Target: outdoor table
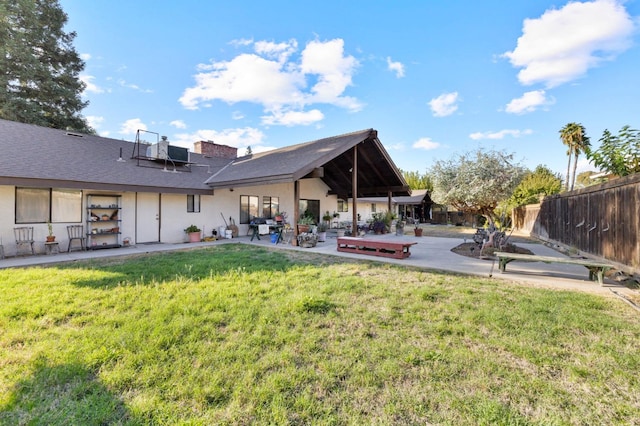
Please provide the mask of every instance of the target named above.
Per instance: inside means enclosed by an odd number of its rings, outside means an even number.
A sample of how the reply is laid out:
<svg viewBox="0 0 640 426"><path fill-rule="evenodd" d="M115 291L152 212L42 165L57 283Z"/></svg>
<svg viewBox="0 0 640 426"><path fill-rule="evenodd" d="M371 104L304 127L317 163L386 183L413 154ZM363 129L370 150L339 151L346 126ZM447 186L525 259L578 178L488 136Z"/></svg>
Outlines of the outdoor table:
<svg viewBox="0 0 640 426"><path fill-rule="evenodd" d="M283 240L282 234L284 227L283 225L275 224L268 224L269 230L277 234L277 238L275 244L277 244ZM251 241L255 238L260 239L259 228L260 224L250 224L249 226L252 232Z"/></svg>

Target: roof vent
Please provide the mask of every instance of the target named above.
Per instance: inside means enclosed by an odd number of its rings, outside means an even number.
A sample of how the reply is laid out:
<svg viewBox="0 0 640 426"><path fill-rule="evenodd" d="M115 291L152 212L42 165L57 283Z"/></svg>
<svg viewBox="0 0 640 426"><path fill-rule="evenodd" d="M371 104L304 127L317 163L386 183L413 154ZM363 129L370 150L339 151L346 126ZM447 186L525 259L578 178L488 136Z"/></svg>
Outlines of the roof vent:
<svg viewBox="0 0 640 426"><path fill-rule="evenodd" d="M68 132L65 134L68 136L70 136L82 138L84 135L76 133Z"/></svg>

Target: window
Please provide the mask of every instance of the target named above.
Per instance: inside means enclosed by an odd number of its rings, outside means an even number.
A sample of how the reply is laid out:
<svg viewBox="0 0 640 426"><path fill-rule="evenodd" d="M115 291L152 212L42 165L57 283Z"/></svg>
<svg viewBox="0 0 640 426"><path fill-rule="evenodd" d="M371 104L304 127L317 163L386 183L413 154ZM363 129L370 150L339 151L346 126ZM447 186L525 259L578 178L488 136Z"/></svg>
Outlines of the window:
<svg viewBox="0 0 640 426"><path fill-rule="evenodd" d="M258 210L259 200L259 196L240 195L240 224L249 224L252 218L257 217L259 213Z"/></svg>
<svg viewBox="0 0 640 426"><path fill-rule="evenodd" d="M16 213L16 224L35 223L42 223L50 221L56 223L68 222L77 223L82 221L82 192L78 190L70 190L43 188L16 188L16 199L15 203Z"/></svg>
<svg viewBox="0 0 640 426"><path fill-rule="evenodd" d="M196 213L200 212L200 195L196 194L188 194L187 197L187 212L192 212Z"/></svg>
<svg viewBox="0 0 640 426"><path fill-rule="evenodd" d="M374 213L376 212L376 205L377 204L373 203L371 205L371 212Z"/></svg>
<svg viewBox="0 0 640 426"><path fill-rule="evenodd" d="M68 222L78 223L82 221L82 192L78 190L73 190L51 189L51 222L55 223Z"/></svg>
<svg viewBox="0 0 640 426"><path fill-rule="evenodd" d="M348 202L344 200L340 199L339 198L337 202L338 204L338 212L348 212Z"/></svg>
<svg viewBox="0 0 640 426"><path fill-rule="evenodd" d="M279 212L279 197L263 196L263 208L262 217L267 218L271 218L275 217L276 213Z"/></svg>
<svg viewBox="0 0 640 426"><path fill-rule="evenodd" d="M309 215L314 218L315 222L319 224L320 218L320 200L314 200L300 199L299 202L299 211L300 217L305 217L303 216Z"/></svg>

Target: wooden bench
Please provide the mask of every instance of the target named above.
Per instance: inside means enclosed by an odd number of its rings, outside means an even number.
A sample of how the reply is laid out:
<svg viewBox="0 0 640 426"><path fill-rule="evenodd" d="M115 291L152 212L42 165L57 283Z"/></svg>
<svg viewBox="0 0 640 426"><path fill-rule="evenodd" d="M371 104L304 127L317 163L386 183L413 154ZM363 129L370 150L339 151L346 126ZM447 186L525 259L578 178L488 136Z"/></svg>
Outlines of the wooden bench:
<svg viewBox="0 0 640 426"><path fill-rule="evenodd" d="M341 252L347 252L402 259L410 256L410 246L418 243L412 242L378 240L365 238L347 237L339 237L337 240L337 250Z"/></svg>
<svg viewBox="0 0 640 426"><path fill-rule="evenodd" d="M579 259L558 257L520 254L516 253L496 252L495 255L499 261L499 268L501 272L505 272L507 263L515 260L532 261L537 261L547 263L559 263L585 266L589 271L589 279L596 281L596 279L601 286L604 282L604 273L613 267L612 265L588 259Z"/></svg>

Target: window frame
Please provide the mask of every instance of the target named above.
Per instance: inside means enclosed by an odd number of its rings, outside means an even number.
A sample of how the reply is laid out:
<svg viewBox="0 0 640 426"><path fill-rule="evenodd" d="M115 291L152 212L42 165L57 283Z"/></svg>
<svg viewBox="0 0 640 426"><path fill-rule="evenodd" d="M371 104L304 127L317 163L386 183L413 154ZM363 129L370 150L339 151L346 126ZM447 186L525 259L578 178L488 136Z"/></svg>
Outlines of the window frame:
<svg viewBox="0 0 640 426"><path fill-rule="evenodd" d="M201 198L200 194L187 194L187 213L200 213L201 211Z"/></svg>
<svg viewBox="0 0 640 426"><path fill-rule="evenodd" d="M348 205L348 201L347 201L343 199L338 199L337 202L337 212L341 213L344 212L348 212L349 210Z"/></svg>
<svg viewBox="0 0 640 426"><path fill-rule="evenodd" d="M249 224L253 217L257 217L259 212L260 204L260 200L259 196L255 195L240 195L239 201L240 199L239 224ZM255 210L252 216L252 203L251 203L254 198L255 200ZM246 211L242 209L246 206Z"/></svg>
<svg viewBox="0 0 640 426"><path fill-rule="evenodd" d="M262 207L262 217L267 218L274 218L276 214L280 211L279 208L280 203L279 202L279 197L269 196L263 196L262 199L263 200Z"/></svg>
<svg viewBox="0 0 640 426"><path fill-rule="evenodd" d="M82 223L82 213L84 194L82 190L59 188L17 187L15 187L14 210L14 223L17 225L37 223ZM36 203L44 203L40 210L34 217L21 218L28 215L21 211L21 209L33 204L34 200L21 200L28 192L40 192L41 200L35 200ZM72 200L76 205L69 206L69 200Z"/></svg>

